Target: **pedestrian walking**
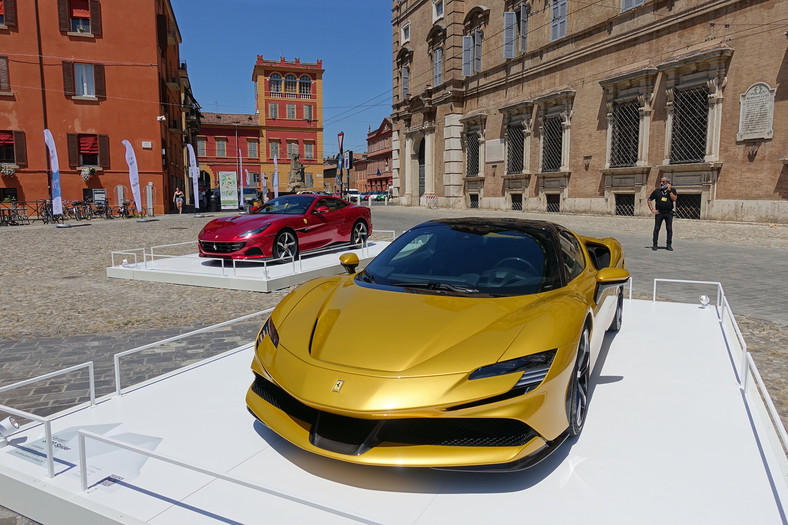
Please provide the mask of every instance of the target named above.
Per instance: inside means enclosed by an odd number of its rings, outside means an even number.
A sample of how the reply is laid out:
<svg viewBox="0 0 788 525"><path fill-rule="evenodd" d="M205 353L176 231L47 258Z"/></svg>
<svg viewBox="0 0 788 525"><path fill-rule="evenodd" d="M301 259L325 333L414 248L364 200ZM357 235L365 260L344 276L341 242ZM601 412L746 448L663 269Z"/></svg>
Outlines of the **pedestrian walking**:
<svg viewBox="0 0 788 525"><path fill-rule="evenodd" d="M655 214L655 223L653 233L653 237L652 250L657 250L658 244L658 239L662 223L665 223L667 238L666 246L668 251L673 251L672 242L672 238L673 232L672 225L674 214L674 205L677 199L677 193L665 177L660 180L660 187L654 190L649 197L647 202L651 212Z"/></svg>
<svg viewBox="0 0 788 525"><path fill-rule="evenodd" d="M177 208L179 214L181 214L184 200L184 193L177 186L173 198L173 202L176 203Z"/></svg>

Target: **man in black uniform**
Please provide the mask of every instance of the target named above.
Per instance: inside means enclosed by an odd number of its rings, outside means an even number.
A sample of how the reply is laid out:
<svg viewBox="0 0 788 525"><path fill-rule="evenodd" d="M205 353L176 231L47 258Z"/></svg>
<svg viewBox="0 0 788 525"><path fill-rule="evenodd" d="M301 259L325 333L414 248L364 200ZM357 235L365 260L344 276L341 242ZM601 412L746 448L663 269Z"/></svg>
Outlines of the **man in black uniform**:
<svg viewBox="0 0 788 525"><path fill-rule="evenodd" d="M647 202L651 212L655 214L655 224L653 232L653 239L652 250L657 250L658 237L663 220L666 226L667 238L667 250L673 251L672 244L672 224L674 212L674 204L677 199L677 193L664 176L660 181L660 187L654 190L649 197Z"/></svg>

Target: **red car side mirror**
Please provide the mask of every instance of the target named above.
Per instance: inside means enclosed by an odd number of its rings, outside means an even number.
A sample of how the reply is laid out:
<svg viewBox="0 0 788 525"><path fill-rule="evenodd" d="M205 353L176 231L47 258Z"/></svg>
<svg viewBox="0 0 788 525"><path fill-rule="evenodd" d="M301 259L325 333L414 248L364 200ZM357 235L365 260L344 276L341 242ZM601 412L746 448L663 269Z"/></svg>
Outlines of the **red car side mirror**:
<svg viewBox="0 0 788 525"><path fill-rule="evenodd" d="M329 211L329 208L326 206L319 206L313 211L316 213L325 213Z"/></svg>

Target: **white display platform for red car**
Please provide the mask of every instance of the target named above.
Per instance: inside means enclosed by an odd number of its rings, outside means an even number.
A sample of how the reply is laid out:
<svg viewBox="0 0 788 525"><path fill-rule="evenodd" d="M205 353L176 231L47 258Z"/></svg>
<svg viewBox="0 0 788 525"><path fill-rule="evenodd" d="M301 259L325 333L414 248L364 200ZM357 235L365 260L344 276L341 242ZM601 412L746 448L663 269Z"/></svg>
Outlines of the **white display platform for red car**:
<svg viewBox="0 0 788 525"><path fill-rule="evenodd" d="M169 255L160 251L137 249L112 252L112 266L106 268L107 277L134 280L264 292L279 290L305 282L312 278L337 274L343 272L338 260L341 253L350 252L358 254L361 269L388 245L390 241L371 241L360 248L353 246L338 246L298 256L295 260L284 262L273 262L269 260L224 260L213 258L202 258L196 253L185 255Z"/></svg>
<svg viewBox="0 0 788 525"><path fill-rule="evenodd" d="M786 523L788 469L779 438L756 391L744 395L737 376L742 351L713 306L626 300L623 329L616 335L608 334L592 378L592 392L586 424L580 437L566 441L551 457L527 471L499 474L363 467L327 459L301 451L260 424L247 412L243 398L253 378L249 368L254 350L248 345L217 358L144 384L52 421L54 435L80 428L151 449L160 454L231 476L312 503L304 503L234 484L87 439L88 491L81 491L78 456L67 442L55 448L55 477L48 479L45 467L31 459L30 446L43 438L43 428L35 423L10 437L8 446L0 449L0 504L44 523L97 523L108 522L164 524L233 523L346 523L356 517L358 521L397 524L541 522L618 524L647 523ZM107 476L123 478L108 483Z"/></svg>

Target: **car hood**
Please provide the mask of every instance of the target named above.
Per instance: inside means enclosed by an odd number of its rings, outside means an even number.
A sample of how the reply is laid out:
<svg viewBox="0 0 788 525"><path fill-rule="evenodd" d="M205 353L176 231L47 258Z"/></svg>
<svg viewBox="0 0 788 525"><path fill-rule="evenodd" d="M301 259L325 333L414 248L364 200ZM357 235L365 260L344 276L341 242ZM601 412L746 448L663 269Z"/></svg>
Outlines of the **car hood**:
<svg viewBox="0 0 788 525"><path fill-rule="evenodd" d="M276 221L284 219L288 217L293 217L292 215L272 214L249 214L216 219L213 220L204 227L200 235L200 239L208 238L211 240L230 240L250 230L258 228Z"/></svg>
<svg viewBox="0 0 788 525"><path fill-rule="evenodd" d="M334 279L315 286L301 298L284 319L276 321L280 339L280 350L285 349L301 361L314 366L366 375L394 377L410 377L462 373L509 357L507 352L517 338L513 357L555 348L554 330L530 330L523 334L530 324L546 322L550 326L560 325L558 315L545 305L545 294L497 298L480 298L400 292L361 286L349 279Z"/></svg>

